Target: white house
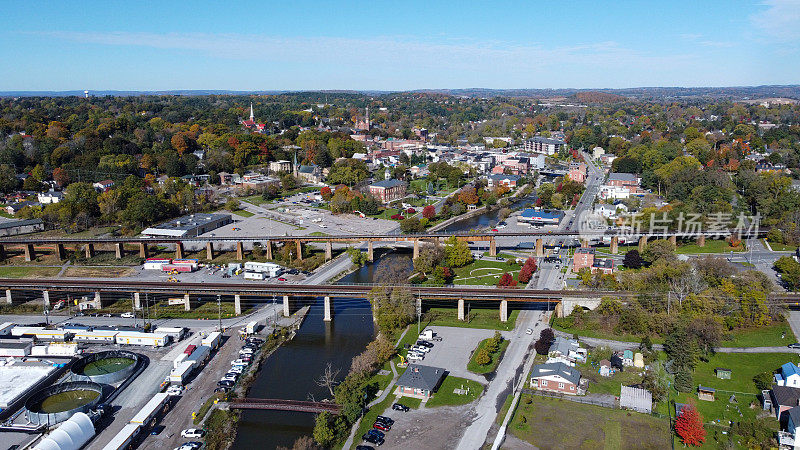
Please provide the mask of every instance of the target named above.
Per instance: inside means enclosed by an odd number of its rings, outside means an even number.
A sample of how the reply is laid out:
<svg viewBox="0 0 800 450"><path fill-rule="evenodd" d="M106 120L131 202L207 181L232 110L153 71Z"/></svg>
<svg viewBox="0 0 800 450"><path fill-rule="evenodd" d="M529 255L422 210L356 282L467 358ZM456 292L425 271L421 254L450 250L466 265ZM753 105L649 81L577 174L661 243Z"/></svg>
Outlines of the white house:
<svg viewBox="0 0 800 450"><path fill-rule="evenodd" d="M787 362L781 366L780 372L774 375L776 385L783 386L800 388L800 368L796 365L790 362Z"/></svg>
<svg viewBox="0 0 800 450"><path fill-rule="evenodd" d="M47 191L49 192L39 193L38 196L38 201L42 204L46 204L57 203L63 199L63 193L56 191Z"/></svg>
<svg viewBox="0 0 800 450"><path fill-rule="evenodd" d="M587 350L581 347L578 341L574 339L569 339L557 336L551 345L548 354L548 363L555 362L562 362L572 368L576 362L582 362L586 361L587 354Z"/></svg>

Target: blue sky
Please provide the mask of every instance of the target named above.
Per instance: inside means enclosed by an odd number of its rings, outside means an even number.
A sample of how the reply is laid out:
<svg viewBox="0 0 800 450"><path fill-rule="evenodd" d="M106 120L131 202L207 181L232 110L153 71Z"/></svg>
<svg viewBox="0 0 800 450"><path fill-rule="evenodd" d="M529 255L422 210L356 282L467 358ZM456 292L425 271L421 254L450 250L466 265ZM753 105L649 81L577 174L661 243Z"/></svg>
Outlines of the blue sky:
<svg viewBox="0 0 800 450"><path fill-rule="evenodd" d="M0 90L157 90L166 89L299 90L314 89L399 90L433 88L612 88L646 86L719 86L800 83L800 0L728 1L479 1L307 1L303 2L137 1L22 2L3 0L0 21Z"/></svg>

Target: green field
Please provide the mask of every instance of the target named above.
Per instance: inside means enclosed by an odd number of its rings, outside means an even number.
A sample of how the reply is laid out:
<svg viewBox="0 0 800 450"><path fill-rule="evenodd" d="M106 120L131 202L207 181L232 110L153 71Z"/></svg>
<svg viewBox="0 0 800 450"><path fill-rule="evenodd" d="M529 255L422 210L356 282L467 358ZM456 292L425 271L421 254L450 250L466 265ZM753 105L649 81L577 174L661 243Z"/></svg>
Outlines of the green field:
<svg viewBox="0 0 800 450"><path fill-rule="evenodd" d="M61 268L55 267L20 266L0 266L0 278L46 278L53 277L58 274Z"/></svg>
<svg viewBox="0 0 800 450"><path fill-rule="evenodd" d="M231 210L232 214L238 215L238 216L247 218L250 217L254 216L254 213L248 211L243 209L237 209L233 211L232 212Z"/></svg>
<svg viewBox="0 0 800 450"><path fill-rule="evenodd" d="M707 239L704 246L700 247L695 243L683 243L679 242L677 247L675 253L680 254L711 253L721 253L740 252L746 251L746 246L743 244L736 247L732 247L724 240L715 240Z"/></svg>
<svg viewBox="0 0 800 450"><path fill-rule="evenodd" d="M518 264L509 264L504 261L497 261L477 260L463 267L454 269L455 275L453 280L453 284L460 285L476 285L495 286L503 273L508 272L512 274L516 280L521 266Z"/></svg>
<svg viewBox="0 0 800 450"><path fill-rule="evenodd" d="M485 309L469 308L465 313L466 321L459 321L457 315L457 310L453 308L430 308L426 313L423 325L428 326L448 326L466 328L479 328L509 331L514 329L517 318L519 314L519 310L511 310L509 313L508 322L501 322L499 316L499 309Z"/></svg>
<svg viewBox="0 0 800 450"><path fill-rule="evenodd" d="M797 248L797 246L788 245L779 243L769 242L769 247L774 251L795 251Z"/></svg>
<svg viewBox="0 0 800 450"><path fill-rule="evenodd" d="M505 340L502 341L497 352L491 353L489 354L491 361L485 365L479 365L474 360L479 351L484 348L488 340L489 339L483 339L478 345L472 354L469 362L467 366L468 370L474 373L483 374L494 372L499 364L502 356L511 341Z"/></svg>
<svg viewBox="0 0 800 450"><path fill-rule="evenodd" d="M669 420L655 418L648 415L625 411L524 394L508 428L509 432L518 438L542 449L579 448L591 449L600 448L609 449L632 448L669 448L671 436Z"/></svg>
<svg viewBox="0 0 800 450"><path fill-rule="evenodd" d="M462 378L451 376L447 376L441 384L439 388L427 403L426 407L448 406L461 405L470 403L478 398L482 394L484 387L480 383ZM463 395L454 394L454 389L468 389L470 393Z"/></svg>

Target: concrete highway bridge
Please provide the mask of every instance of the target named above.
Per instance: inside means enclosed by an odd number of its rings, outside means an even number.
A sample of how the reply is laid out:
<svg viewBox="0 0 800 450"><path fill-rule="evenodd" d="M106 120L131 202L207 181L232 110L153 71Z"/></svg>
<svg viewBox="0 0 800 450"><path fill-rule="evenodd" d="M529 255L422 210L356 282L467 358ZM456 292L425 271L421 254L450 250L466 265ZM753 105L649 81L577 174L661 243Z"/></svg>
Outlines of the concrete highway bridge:
<svg viewBox="0 0 800 450"><path fill-rule="evenodd" d="M99 247L112 248L118 260L129 252L137 253L141 257L146 259L155 245L166 244L175 247L175 259L185 258L186 246L205 248L207 260L214 259L215 247L226 247L235 248L237 260L245 260L245 243L251 246L255 243L262 245L267 259L273 259L273 246L279 243L296 246L296 254L302 259L302 245L312 243L324 244L326 260L332 258L334 243L367 243L367 254L369 261L374 259L373 242L412 242L414 258L418 255L420 242L440 242L454 235L459 241L474 242L488 242L490 255L497 256L497 238L518 237L535 239L535 250L537 258L544 256L543 238L553 237L576 238L587 246L591 239L609 240L611 253L617 253L621 238L624 242L638 241L639 249L643 251L648 239L668 239L675 243L679 239L696 239L699 246L704 246L706 238L734 236L742 239L765 236L768 229L754 231L723 230L717 231L684 233L666 232L627 232L619 230L591 231L574 231L562 230L517 232L461 233L444 232L409 234L366 234L311 236L197 237L122 237L78 238L62 237L56 238L32 237L0 238L0 259L6 259L7 251L14 250L23 255L26 261L34 260L37 252L54 253L60 261L67 259L67 250L84 251L87 258L92 258Z"/></svg>
<svg viewBox="0 0 800 450"><path fill-rule="evenodd" d="M134 308L141 309L141 294L164 294L182 297L184 308L190 311L192 302L202 296L219 296L227 302L233 300L236 314L241 314L241 297L255 297L261 299L282 297L284 317L290 315L290 299L324 298L324 321L332 321L334 298L368 298L371 291L380 286L359 284L343 285L317 285L286 283L236 283L232 282L196 283L171 283L160 281L139 281L53 278L55 279L0 279L0 288L5 290L7 303L13 303L15 290L19 296L23 291L41 292L44 307L49 308L51 292L65 292L94 293L94 307L99 309L103 306L101 293L123 293L133 297ZM420 308L423 300L452 301L457 307L459 321L465 319L465 301L497 302L501 322L508 319L508 302L524 303L555 304L558 314L567 315L576 307L593 309L599 305L603 297L626 299L634 298L640 294L626 291L576 290L542 290L485 286L455 285L439 287L427 286L404 285L393 287L407 290L416 300ZM772 293L767 300L790 306L800 306L800 293Z"/></svg>

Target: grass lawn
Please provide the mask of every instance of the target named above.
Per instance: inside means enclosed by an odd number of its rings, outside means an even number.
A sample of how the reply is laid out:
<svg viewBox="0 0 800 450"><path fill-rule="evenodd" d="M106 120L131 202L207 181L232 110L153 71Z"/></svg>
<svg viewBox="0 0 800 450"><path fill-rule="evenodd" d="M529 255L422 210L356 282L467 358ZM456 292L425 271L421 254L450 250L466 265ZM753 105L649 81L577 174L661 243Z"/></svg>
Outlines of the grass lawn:
<svg viewBox="0 0 800 450"><path fill-rule="evenodd" d="M501 322L499 316L499 309L470 309L466 321L459 321L457 315L457 310L454 308L432 308L427 311L426 315L427 319L422 322L427 326L447 326L467 328L478 328L502 330L509 331L514 329L517 318L519 314L519 310L513 310L509 312L508 322Z"/></svg>
<svg viewBox="0 0 800 450"><path fill-rule="evenodd" d="M783 321L771 325L767 327L737 330L730 332L731 338L721 342L720 347L756 347L779 346L785 346L798 341L787 322Z"/></svg>
<svg viewBox="0 0 800 450"><path fill-rule="evenodd" d="M479 285L492 286L496 285L500 277L503 273L508 272L517 277L521 266L518 264L509 264L504 261L477 260L463 267L454 269L455 275L453 280L453 284L460 285Z"/></svg>
<svg viewBox="0 0 800 450"><path fill-rule="evenodd" d="M695 242L687 243L689 242L683 243L679 242L675 252L677 254L711 253L717 253L742 252L746 250L746 246L743 244L736 247L732 247L724 240L715 240L707 239L704 247L699 247Z"/></svg>
<svg viewBox="0 0 800 450"><path fill-rule="evenodd" d="M631 385L640 383L642 380L642 376L639 371L629 368L621 372L616 372L612 377L606 377L600 376L597 369L588 364L580 367L583 377L589 379L588 392L595 394L611 394L616 396L620 396L621 385Z"/></svg>
<svg viewBox="0 0 800 450"><path fill-rule="evenodd" d="M484 365L477 364L474 360L476 355L484 348L489 338L481 341L473 352L467 367L468 370L474 373L482 374L494 372L499 364L503 354L510 342L509 340L503 340L500 345L497 352L489 353L490 361L488 364Z"/></svg>
<svg viewBox="0 0 800 450"><path fill-rule="evenodd" d="M565 327L559 325L560 321L558 318L554 318L551 325L553 329L565 332L571 334L578 334L579 336L603 339L607 339L628 342L641 342L641 336L626 334L616 334L612 332L607 332L603 330L597 330L585 329L574 327ZM651 338L653 343L663 343L663 339L658 337Z"/></svg>
<svg viewBox="0 0 800 450"><path fill-rule="evenodd" d="M53 277L58 274L61 268L55 267L20 266L0 266L0 278L46 278Z"/></svg>
<svg viewBox="0 0 800 450"><path fill-rule="evenodd" d="M693 373L693 380L695 385L701 385L717 389L719 398L719 391L730 392L750 393L754 395L760 393L752 380L755 375L764 372L772 372L783 364L790 361L796 363L800 362L800 357L793 353L716 353L706 362L700 360ZM718 367L727 368L732 370L732 379L717 379L713 370ZM726 401L728 395L724 395Z"/></svg>
<svg viewBox="0 0 800 450"><path fill-rule="evenodd" d="M671 438L669 421L638 413L619 410L524 394L521 400L508 429L511 434L540 448L548 449L561 448L603 448L608 449L631 448L669 448Z"/></svg>
<svg viewBox="0 0 800 450"><path fill-rule="evenodd" d="M396 402L412 409L419 409L422 401L423 400L419 398L407 397L403 396Z"/></svg>
<svg viewBox="0 0 800 450"><path fill-rule="evenodd" d="M238 216L247 218L250 217L254 216L254 213L248 211L243 209L237 209L233 211L232 210L232 214L238 215Z"/></svg>
<svg viewBox="0 0 800 450"><path fill-rule="evenodd" d="M243 201L250 203L257 206L267 202L267 200L265 200L261 194L255 194L257 195L253 195L246 197L241 198L240 200Z"/></svg>
<svg viewBox="0 0 800 450"><path fill-rule="evenodd" d="M798 248L796 246L788 245L777 243L769 242L769 246L771 247L773 251L794 251Z"/></svg>
<svg viewBox="0 0 800 450"><path fill-rule="evenodd" d="M199 319L217 319L218 315L218 307L215 301L204 302L198 305L196 301L193 301L191 311L185 311L183 305L169 305L165 302L150 307L150 315L152 319L176 318ZM224 302L221 305L222 318L235 317L233 303ZM248 308L242 305L242 314L245 315L249 313L252 308Z"/></svg>
<svg viewBox="0 0 800 450"><path fill-rule="evenodd" d="M470 403L478 398L482 394L484 387L480 383L462 378L451 376L447 376L442 383L438 390L427 403L426 407L448 406L459 405ZM470 393L463 395L454 394L454 389L468 389Z"/></svg>
<svg viewBox="0 0 800 450"><path fill-rule="evenodd" d="M106 277L110 278L127 276L135 273L135 269L128 267L68 267L62 276L68 277L87 278L101 277Z"/></svg>

